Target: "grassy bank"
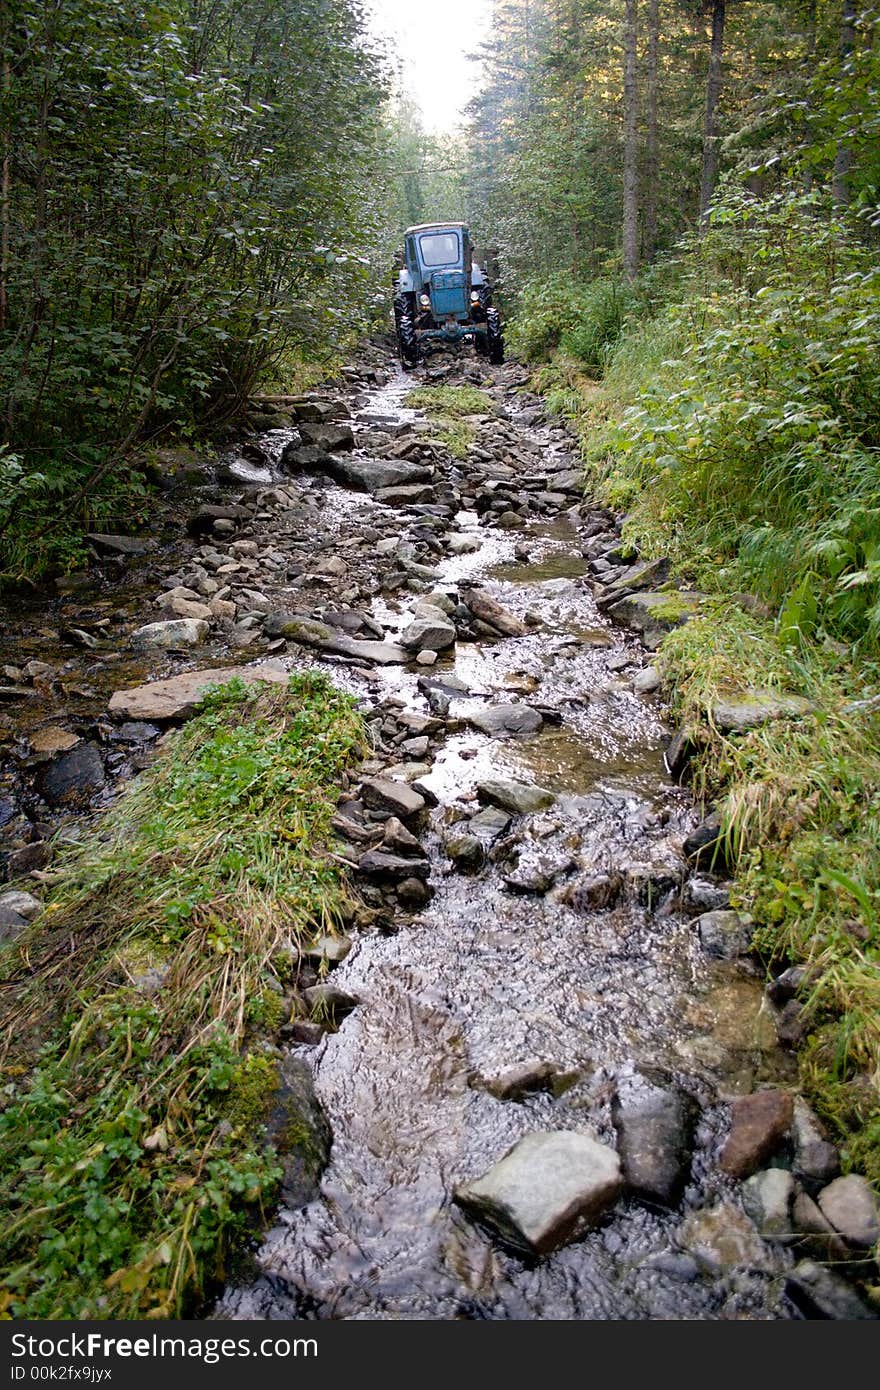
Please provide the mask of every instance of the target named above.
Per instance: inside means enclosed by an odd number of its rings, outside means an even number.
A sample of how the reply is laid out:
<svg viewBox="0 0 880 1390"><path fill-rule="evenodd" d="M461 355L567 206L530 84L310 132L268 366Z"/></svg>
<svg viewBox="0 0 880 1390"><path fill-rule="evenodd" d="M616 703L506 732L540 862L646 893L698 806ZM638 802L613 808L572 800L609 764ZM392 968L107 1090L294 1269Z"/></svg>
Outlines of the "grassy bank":
<svg viewBox="0 0 880 1390"><path fill-rule="evenodd" d="M760 204L732 196L703 238L682 247L679 257L629 293L627 312L618 315L607 288L583 300L593 320L563 324L552 360L538 368L537 380L552 409L572 420L580 437L588 493L626 515L623 537L643 557L671 556L674 577L711 595L710 611L667 637L659 657L675 719L692 729L697 750L689 771L698 794L718 806L736 877L736 894L758 922L757 945L772 970L795 961L809 966L800 994L806 1036L800 1051L803 1086L842 1142L846 1160L880 1182L880 713L873 702L880 687L880 311L880 272L863 245L795 198ZM722 734L711 714L718 699L753 689L804 696L812 709L803 719L774 721L744 734ZM520 349L537 359L548 346L537 296L518 326Z"/></svg>
<svg viewBox="0 0 880 1390"><path fill-rule="evenodd" d="M63 853L45 911L3 959L0 1004L3 1052L0 1195L7 1219L0 1236L3 1313L16 1318L175 1317L222 1272L229 1245L260 1220L281 1171L262 1129L277 1081L271 1041L284 1017L283 991L298 942L333 928L347 908L344 880L329 851L330 823L343 770L359 754L363 729L350 700L317 674L292 676L289 693L230 684L207 698L201 713L172 738L166 752L108 814L85 831L81 845Z"/></svg>

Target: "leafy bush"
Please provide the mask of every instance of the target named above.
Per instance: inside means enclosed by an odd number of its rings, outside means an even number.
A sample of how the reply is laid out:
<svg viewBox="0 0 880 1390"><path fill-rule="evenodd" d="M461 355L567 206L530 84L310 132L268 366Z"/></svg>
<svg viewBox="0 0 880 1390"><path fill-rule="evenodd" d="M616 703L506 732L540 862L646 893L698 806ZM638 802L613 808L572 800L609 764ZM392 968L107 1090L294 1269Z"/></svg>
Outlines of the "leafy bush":
<svg viewBox="0 0 880 1390"><path fill-rule="evenodd" d="M516 314L510 326L509 337L514 351L527 360L534 361L549 357L557 348L597 371L602 369L608 349L619 337L627 316L637 302L637 292L623 280L599 279L586 283L577 282L568 275L558 275L551 278L529 281L524 288Z"/></svg>

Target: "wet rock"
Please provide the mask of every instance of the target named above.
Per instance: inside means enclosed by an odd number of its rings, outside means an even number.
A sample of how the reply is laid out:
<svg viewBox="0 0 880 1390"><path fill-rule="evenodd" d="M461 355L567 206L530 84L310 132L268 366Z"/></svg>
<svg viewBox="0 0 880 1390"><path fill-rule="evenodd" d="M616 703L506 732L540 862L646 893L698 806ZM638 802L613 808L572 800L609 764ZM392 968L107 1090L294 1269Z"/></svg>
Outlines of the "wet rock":
<svg viewBox="0 0 880 1390"><path fill-rule="evenodd" d="M303 443L331 453L352 450L355 444L354 434L350 426L341 424L302 422L299 427L299 433Z"/></svg>
<svg viewBox="0 0 880 1390"><path fill-rule="evenodd" d="M782 1045L789 1047L796 1047L803 1040L806 1030L803 1005L800 1001L792 999L776 1015L774 1020L778 1042Z"/></svg>
<svg viewBox="0 0 880 1390"><path fill-rule="evenodd" d="M689 1173L696 1108L693 1100L668 1080L637 1072L633 1075L619 1078L612 1106L612 1121L618 1136L618 1147L626 1183L637 1195L669 1207L675 1206L680 1197Z"/></svg>
<svg viewBox="0 0 880 1390"><path fill-rule="evenodd" d="M720 1155L719 1164L722 1170L734 1177L742 1179L754 1172L779 1148L791 1125L793 1116L793 1100L788 1092L772 1089L733 1098L731 1105L731 1126Z"/></svg>
<svg viewBox="0 0 880 1390"><path fill-rule="evenodd" d="M456 630L440 610L436 608L431 616L422 615L404 629L400 638L401 645L410 650L418 653L425 650L440 651L454 645L456 638Z"/></svg>
<svg viewBox="0 0 880 1390"><path fill-rule="evenodd" d="M632 687L635 692L641 694L650 694L659 689L662 683L662 679L656 666L647 666L632 679Z"/></svg>
<svg viewBox="0 0 880 1390"><path fill-rule="evenodd" d="M25 918L8 906L4 906L0 899L0 945L12 942L24 931L28 924Z"/></svg>
<svg viewBox="0 0 880 1390"><path fill-rule="evenodd" d="M748 953L751 945L752 931L752 918L733 910L717 910L703 913L695 922L703 949L713 959L734 960Z"/></svg>
<svg viewBox="0 0 880 1390"><path fill-rule="evenodd" d="M684 841L683 850L688 859L699 868L725 872L728 868L726 844L722 835L720 815L711 812L701 823Z"/></svg>
<svg viewBox="0 0 880 1390"><path fill-rule="evenodd" d="M419 841L403 824L395 815L386 822L382 841L383 845L393 852L404 855L413 855L422 856L422 848Z"/></svg>
<svg viewBox="0 0 880 1390"><path fill-rule="evenodd" d="M77 746L81 741L79 736L58 726L48 726L32 734L30 738L31 749L34 755L39 758L48 758L68 751Z"/></svg>
<svg viewBox="0 0 880 1390"><path fill-rule="evenodd" d="M510 816L496 806L489 805L484 807L478 814L469 820L467 828L470 834L476 837L484 844L489 844L493 842L506 832L510 825Z"/></svg>
<svg viewBox="0 0 880 1390"><path fill-rule="evenodd" d="M326 1029L321 1025L311 1020L296 1020L282 1029L282 1034L290 1037L292 1042L314 1047L322 1040L326 1033Z"/></svg>
<svg viewBox="0 0 880 1390"><path fill-rule="evenodd" d="M555 804L556 799L555 794L545 788L512 780L490 779L477 783L477 794L480 801L489 803L513 814L520 815L534 814Z"/></svg>
<svg viewBox="0 0 880 1390"><path fill-rule="evenodd" d="M11 890L0 894L0 908L13 912L28 923L43 909L42 901L30 893L20 890Z"/></svg>
<svg viewBox="0 0 880 1390"><path fill-rule="evenodd" d="M106 554L126 556L139 556L154 552L158 548L156 540L149 538L141 538L103 533L86 533L85 538L102 554Z"/></svg>
<svg viewBox="0 0 880 1390"><path fill-rule="evenodd" d="M543 1255L568 1243L592 1227L623 1189L618 1154L586 1133L567 1131L528 1134L482 1177L457 1187L453 1199L478 1220L491 1226L508 1244Z"/></svg>
<svg viewBox="0 0 880 1390"><path fill-rule="evenodd" d="M422 879L414 876L405 879L397 885L397 897L402 906L409 910L414 911L424 907L433 895L433 891L428 883Z"/></svg>
<svg viewBox="0 0 880 1390"><path fill-rule="evenodd" d="M554 855L536 855L526 852L521 852L518 865L513 871L503 875L503 882L511 891L525 895L543 895L549 890L560 876L573 866L571 855L564 850Z"/></svg>
<svg viewBox="0 0 880 1390"><path fill-rule="evenodd" d="M465 717L468 723L479 730L491 736L512 735L524 735L534 732L541 727L544 721L540 712L527 705L506 703L487 706L467 713Z"/></svg>
<svg viewBox="0 0 880 1390"><path fill-rule="evenodd" d="M433 475L433 468L409 462L358 458L329 460L329 470L336 481L354 489L365 491L375 496L384 490L412 485L429 483Z"/></svg>
<svg viewBox="0 0 880 1390"><path fill-rule="evenodd" d="M449 837L444 844L445 852L458 871L465 873L479 872L485 862L486 855L483 843L477 836L470 834L460 834Z"/></svg>
<svg viewBox="0 0 880 1390"><path fill-rule="evenodd" d="M534 1059L505 1069L497 1073L482 1073L472 1078L471 1085L487 1091L500 1100L519 1100L525 1095L539 1091L549 1091L556 1095L560 1094L576 1080L576 1073L569 1071L550 1061Z"/></svg>
<svg viewBox="0 0 880 1390"><path fill-rule="evenodd" d="M617 622L640 635L647 648L654 650L658 647L666 633L682 625L697 614L704 596L697 593L678 591L668 593L647 591L632 594L612 604L608 610L609 615Z"/></svg>
<svg viewBox="0 0 880 1390"><path fill-rule="evenodd" d="M302 948L301 954L308 960L322 964L334 965L342 962L350 953L353 943L350 938L344 935L336 935L322 934L312 942Z"/></svg>
<svg viewBox="0 0 880 1390"><path fill-rule="evenodd" d="M84 743L55 759L40 776L39 783L40 793L49 805L56 808L85 808L89 802L105 785L105 771L98 747L95 743Z"/></svg>
<svg viewBox="0 0 880 1390"><path fill-rule="evenodd" d="M822 1213L844 1240L849 1248L855 1251L867 1251L873 1248L880 1239L880 1201L866 1180L858 1174L851 1173L833 1181L820 1192L817 1199Z"/></svg>
<svg viewBox="0 0 880 1390"><path fill-rule="evenodd" d="M488 594L477 588L463 590L462 601L471 614L499 634L505 636L523 636L527 629L523 623Z"/></svg>
<svg viewBox="0 0 880 1390"><path fill-rule="evenodd" d="M672 777L680 781L683 777L690 761L699 745L699 737L693 728L685 726L675 732L664 754L664 760L667 770Z"/></svg>
<svg viewBox="0 0 880 1390"><path fill-rule="evenodd" d="M323 623L294 614L271 613L266 616L263 625L263 630L266 636L271 638L283 637L307 646L323 646L332 639L332 629Z"/></svg>
<svg viewBox="0 0 880 1390"><path fill-rule="evenodd" d="M207 504L200 507L189 519L187 523L187 529L192 535L206 534L211 532L218 521L226 521L232 523L232 530L245 521L250 519L251 513L248 508L236 505L224 506Z"/></svg>
<svg viewBox="0 0 880 1390"><path fill-rule="evenodd" d="M771 1254L760 1238L754 1225L745 1214L730 1202L722 1202L710 1209L698 1210L687 1217L678 1230L677 1239L680 1245L691 1253L705 1272L716 1276L738 1268L746 1268L768 1273L773 1272L774 1266Z"/></svg>
<svg viewBox="0 0 880 1390"><path fill-rule="evenodd" d="M786 969L767 986L766 993L772 1002L782 1005L793 999L808 977L809 969L804 965L796 965Z"/></svg>
<svg viewBox="0 0 880 1390"><path fill-rule="evenodd" d="M209 623L204 620L188 618L146 624L134 631L131 637L132 645L137 648L153 648L167 650L179 649L198 644L206 639L209 632Z"/></svg>
<svg viewBox="0 0 880 1390"><path fill-rule="evenodd" d="M306 1062L287 1054L279 1066L279 1087L273 1094L267 1125L267 1137L279 1156L282 1168L280 1194L284 1205L288 1210L303 1206L317 1197L322 1173L329 1159L332 1140L332 1131L315 1092L313 1072Z"/></svg>
<svg viewBox="0 0 880 1390"><path fill-rule="evenodd" d="M455 533L448 536L446 542L449 552L454 555L458 555L475 552L481 548L482 538L471 533Z"/></svg>
<svg viewBox="0 0 880 1390"><path fill-rule="evenodd" d="M426 805L425 797L403 782L384 778L368 778L363 780L361 790L364 803L367 807L394 815L404 822L421 815Z"/></svg>
<svg viewBox="0 0 880 1390"><path fill-rule="evenodd" d="M809 1319L836 1320L859 1320L876 1319L879 1315L863 1301L855 1289L832 1271L811 1261L803 1261L787 1274L785 1286L786 1294L800 1311Z"/></svg>
<svg viewBox="0 0 880 1390"><path fill-rule="evenodd" d="M349 1013L359 1004L360 1000L331 982L321 982L303 990L302 997L306 1005L312 1012L335 1022Z"/></svg>
<svg viewBox="0 0 880 1390"><path fill-rule="evenodd" d="M682 903L687 910L702 913L729 909L730 905L730 888L711 879L692 877L685 883L682 894Z"/></svg>
<svg viewBox="0 0 880 1390"><path fill-rule="evenodd" d="M432 502L434 498L434 489L432 485L427 483L410 484L380 489L374 493L375 500L390 507L402 507L415 506ZM421 577L432 579L436 577L435 572L430 573Z"/></svg>
<svg viewBox="0 0 880 1390"><path fill-rule="evenodd" d="M794 1111L791 1132L794 1148L792 1170L804 1183L827 1185L840 1174L840 1157L837 1149L829 1140L824 1127L803 1098L797 1095L794 1099Z"/></svg>
<svg viewBox="0 0 880 1390"><path fill-rule="evenodd" d="M109 703L109 714L123 719L153 721L185 720L194 713L205 691L209 686L227 683L233 679L241 680L246 684L262 681L284 686L289 685L289 672L267 664L262 666L246 667L214 668L184 673L178 676L114 693Z"/></svg>
<svg viewBox="0 0 880 1390"><path fill-rule="evenodd" d="M792 1226L799 1251L812 1254L816 1258L825 1261L843 1261L851 1258L851 1254L842 1238L823 1214L817 1204L806 1191L797 1191L792 1208Z"/></svg>
<svg viewBox="0 0 880 1390"><path fill-rule="evenodd" d="M616 576L610 592L625 590L636 591L650 588L652 585L664 583L669 576L670 562L668 558L641 561L629 566Z"/></svg>
<svg viewBox="0 0 880 1390"><path fill-rule="evenodd" d="M333 636L323 650L356 659L369 665L396 665L405 664L410 658L410 654L400 645L393 643L355 639L343 636Z"/></svg>
<svg viewBox="0 0 880 1390"><path fill-rule="evenodd" d="M401 883L405 880L414 877L426 879L430 876L430 861L424 858L420 859L410 856L406 857L392 854L378 849L368 851L358 859L358 872L372 878L385 881Z"/></svg>
<svg viewBox="0 0 880 1390"><path fill-rule="evenodd" d="M742 732L773 720L785 718L801 718L814 708L809 701L798 697L779 695L764 691L748 691L741 697L733 697L716 701L712 708L711 717L718 730L723 733Z"/></svg>
<svg viewBox="0 0 880 1390"><path fill-rule="evenodd" d="M612 906L619 896L624 882L621 874L596 873L582 876L566 887L561 899L576 911L583 912L600 911Z"/></svg>
<svg viewBox="0 0 880 1390"><path fill-rule="evenodd" d="M764 1239L786 1239L792 1235L792 1207L796 1191L796 1182L791 1172L780 1168L771 1168L754 1174L743 1184L742 1197L744 1209Z"/></svg>

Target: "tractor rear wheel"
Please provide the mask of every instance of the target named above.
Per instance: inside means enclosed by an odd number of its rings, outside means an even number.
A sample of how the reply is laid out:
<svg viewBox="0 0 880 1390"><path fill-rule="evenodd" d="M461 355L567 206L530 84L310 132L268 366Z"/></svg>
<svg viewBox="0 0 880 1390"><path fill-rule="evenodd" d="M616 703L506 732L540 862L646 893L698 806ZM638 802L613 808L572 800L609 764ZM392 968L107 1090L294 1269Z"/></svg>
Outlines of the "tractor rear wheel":
<svg viewBox="0 0 880 1390"><path fill-rule="evenodd" d="M504 345L501 327L500 316L497 309L489 308L486 313L488 358L491 364L502 364L504 360Z"/></svg>

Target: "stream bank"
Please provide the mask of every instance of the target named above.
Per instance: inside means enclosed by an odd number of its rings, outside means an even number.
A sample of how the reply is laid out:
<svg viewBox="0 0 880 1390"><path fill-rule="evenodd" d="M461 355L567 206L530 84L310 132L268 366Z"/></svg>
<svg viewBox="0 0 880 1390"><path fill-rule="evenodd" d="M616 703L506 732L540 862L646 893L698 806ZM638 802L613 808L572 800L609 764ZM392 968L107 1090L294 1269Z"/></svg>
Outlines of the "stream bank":
<svg viewBox="0 0 880 1390"><path fill-rule="evenodd" d="M705 865L697 810L666 769L670 732L653 693L659 682L642 639L610 621L593 588L597 576L625 577L614 606L640 590L624 560L614 517L585 507L569 434L546 418L519 368L446 367L433 379L488 387L466 458L454 459L403 401L410 381L379 364L343 391L302 402L300 423L264 431L227 468L249 487L230 506L193 512L189 549L163 578L155 615L114 603L83 632L101 642L108 623L121 637L108 719L96 684L94 724L74 724L77 745L48 755L53 767L85 745L96 784L77 785L80 797L101 800L122 728L141 750L194 705L183 670L269 659L277 671L321 665L358 698L373 731L372 755L340 804L335 823L365 906L348 938L299 970L284 1046L307 1062L334 1138L328 1170L312 1201L287 1207L212 1315L220 1317L767 1318L868 1315L860 1296L824 1266L829 1257L864 1268L871 1220L862 1190L836 1188L835 1155L795 1091L793 1058L777 1041L776 1010L749 950L748 923L729 909L729 884ZM521 1248L531 1217L512 1236L484 1204L476 1223L466 1189L527 1135L585 1134L619 1165L598 1210L582 1192L574 1224L550 1218L545 1257ZM666 599L650 611L654 627L680 622L688 603ZM553 1207L539 1166L524 1179L531 1200ZM16 771L35 812L47 781Z"/></svg>

